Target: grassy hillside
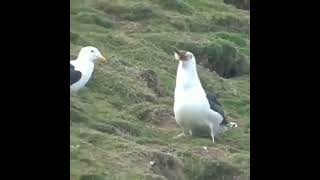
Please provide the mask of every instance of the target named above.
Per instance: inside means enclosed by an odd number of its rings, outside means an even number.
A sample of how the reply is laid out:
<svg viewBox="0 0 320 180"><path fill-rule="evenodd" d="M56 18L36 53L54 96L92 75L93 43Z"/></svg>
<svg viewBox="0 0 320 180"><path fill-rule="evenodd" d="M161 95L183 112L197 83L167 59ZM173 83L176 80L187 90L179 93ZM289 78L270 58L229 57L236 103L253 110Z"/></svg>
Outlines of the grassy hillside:
<svg viewBox="0 0 320 180"><path fill-rule="evenodd" d="M110 57L107 65L97 66L92 79L85 89L70 97L70 157L71 179L89 180L130 179L162 180L185 179L192 180L249 179L250 119L250 80L249 67L250 61L249 12L224 3L222 0L76 0L71 0L70 18L71 22L70 38L71 56L76 56L80 48L87 45L97 46L105 56ZM195 138L187 137L176 140L172 138L182 131L176 124L173 115L173 95L175 84L175 76L178 63L173 57L172 47L193 51L199 62L206 58L210 64L217 73L209 72L207 67L198 66L199 75L206 90L215 92L222 104L229 119L238 123L239 127L230 130L217 138L214 145L209 138ZM208 152L204 150L204 146L208 148Z"/></svg>

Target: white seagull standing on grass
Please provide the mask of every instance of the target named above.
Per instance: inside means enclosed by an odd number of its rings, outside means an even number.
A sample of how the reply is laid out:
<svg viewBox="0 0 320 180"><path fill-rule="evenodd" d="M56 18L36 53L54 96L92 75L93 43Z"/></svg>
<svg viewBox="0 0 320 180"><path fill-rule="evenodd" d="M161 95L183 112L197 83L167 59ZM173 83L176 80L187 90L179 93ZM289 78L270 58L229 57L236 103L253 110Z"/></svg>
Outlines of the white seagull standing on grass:
<svg viewBox="0 0 320 180"><path fill-rule="evenodd" d="M83 47L80 51L78 56L76 60L74 60L70 61L70 91L73 92L77 91L86 85L90 78L94 69L94 64L99 60L106 62L106 58L102 56L100 52L97 48L90 46L86 46L88 47Z"/></svg>
<svg viewBox="0 0 320 180"><path fill-rule="evenodd" d="M174 96L174 111L176 122L183 128L184 132L176 137L187 135L187 131L192 135L201 134L204 132L210 134L214 144L214 136L221 132L229 127L237 127L237 124L233 122L228 122L225 118L223 111L219 110L217 107L219 104L213 95L207 94L202 87L201 83L198 76L196 66L196 61L194 55L190 52L182 50L175 50L175 59L179 60L179 65L177 71L176 84Z"/></svg>

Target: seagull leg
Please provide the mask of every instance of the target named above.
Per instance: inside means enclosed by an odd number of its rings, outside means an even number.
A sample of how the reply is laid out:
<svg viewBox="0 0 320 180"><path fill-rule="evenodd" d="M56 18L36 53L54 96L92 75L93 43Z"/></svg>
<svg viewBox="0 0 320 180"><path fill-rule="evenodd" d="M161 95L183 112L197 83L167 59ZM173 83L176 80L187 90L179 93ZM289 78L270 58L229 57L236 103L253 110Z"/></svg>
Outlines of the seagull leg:
<svg viewBox="0 0 320 180"><path fill-rule="evenodd" d="M177 139L183 137L181 136L186 136L184 132L182 133L181 133L178 135L173 137L173 139Z"/></svg>
<svg viewBox="0 0 320 180"><path fill-rule="evenodd" d="M177 139L181 137L186 136L188 135L186 129L184 129L183 133L181 133L178 135L173 138L176 139Z"/></svg>
<svg viewBox="0 0 320 180"><path fill-rule="evenodd" d="M192 136L192 130L190 128L189 131L190 136Z"/></svg>
<svg viewBox="0 0 320 180"><path fill-rule="evenodd" d="M214 136L213 128L213 124L210 124L209 127L210 127L211 135L213 143L215 143Z"/></svg>

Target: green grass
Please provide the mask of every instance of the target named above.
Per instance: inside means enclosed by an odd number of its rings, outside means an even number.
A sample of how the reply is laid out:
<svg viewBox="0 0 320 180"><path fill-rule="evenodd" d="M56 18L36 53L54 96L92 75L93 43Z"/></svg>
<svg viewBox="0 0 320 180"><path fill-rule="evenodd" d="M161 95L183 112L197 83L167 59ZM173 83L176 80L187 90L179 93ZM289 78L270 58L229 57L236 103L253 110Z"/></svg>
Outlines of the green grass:
<svg viewBox="0 0 320 180"><path fill-rule="evenodd" d="M144 180L165 179L188 179L192 180L240 178L248 180L250 169L250 75L248 71L250 63L250 43L249 12L224 3L220 0L215 1L203 0L93 0L71 0L70 19L70 55L76 56L81 47L91 45L98 47L106 57L110 57L108 65L96 66L92 80L88 84L86 88L70 97L70 142L70 155L71 179L87 180L130 179ZM228 131L217 138L214 145L209 138L187 137L176 140L172 138L182 132L175 122L173 114L173 96L177 64L173 57L172 47L188 50L194 53L198 61L206 53L225 64L226 68L237 67L240 72L238 77L225 79L203 67L198 66L199 76L206 90L215 92L218 96L229 119L238 123L240 127ZM209 152L203 152L204 145L208 148ZM154 165L150 166L150 161L155 161ZM243 63L237 64L240 58Z"/></svg>

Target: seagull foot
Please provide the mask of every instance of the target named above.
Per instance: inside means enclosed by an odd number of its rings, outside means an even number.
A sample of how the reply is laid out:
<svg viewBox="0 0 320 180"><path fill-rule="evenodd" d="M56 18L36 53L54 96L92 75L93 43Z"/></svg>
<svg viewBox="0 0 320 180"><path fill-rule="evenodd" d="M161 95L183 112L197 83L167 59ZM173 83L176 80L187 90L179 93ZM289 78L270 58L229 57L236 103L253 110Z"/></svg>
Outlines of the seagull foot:
<svg viewBox="0 0 320 180"><path fill-rule="evenodd" d="M238 127L237 123L231 122L230 121L229 126L233 128Z"/></svg>
<svg viewBox="0 0 320 180"><path fill-rule="evenodd" d="M173 139L178 139L182 137L186 136L185 133L182 133L178 135L173 137Z"/></svg>
<svg viewBox="0 0 320 180"><path fill-rule="evenodd" d="M211 124L209 125L210 131L210 133L212 138L212 142L215 143L214 131L213 130L213 124Z"/></svg>

